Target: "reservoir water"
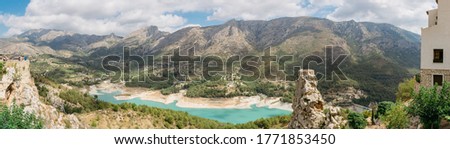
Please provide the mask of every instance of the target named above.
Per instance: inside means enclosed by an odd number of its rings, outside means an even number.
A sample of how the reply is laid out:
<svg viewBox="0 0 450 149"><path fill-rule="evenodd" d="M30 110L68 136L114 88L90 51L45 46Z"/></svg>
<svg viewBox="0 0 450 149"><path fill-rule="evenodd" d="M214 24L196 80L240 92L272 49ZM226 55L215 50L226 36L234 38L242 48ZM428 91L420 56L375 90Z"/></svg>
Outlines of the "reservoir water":
<svg viewBox="0 0 450 149"><path fill-rule="evenodd" d="M129 103L133 103L139 105L147 105L147 106L173 110L178 111L183 111L195 116L216 120L221 122L237 124L244 123L256 120L262 118L267 118L271 117L291 114L292 112L278 109L271 109L267 107L258 107L254 105L249 109L210 109L188 108L184 108L176 106L176 102L168 104L145 100L141 100L140 98L136 98L128 100L118 100L114 97L121 92L105 93L107 92L98 91L97 95L98 95L99 100L115 104Z"/></svg>

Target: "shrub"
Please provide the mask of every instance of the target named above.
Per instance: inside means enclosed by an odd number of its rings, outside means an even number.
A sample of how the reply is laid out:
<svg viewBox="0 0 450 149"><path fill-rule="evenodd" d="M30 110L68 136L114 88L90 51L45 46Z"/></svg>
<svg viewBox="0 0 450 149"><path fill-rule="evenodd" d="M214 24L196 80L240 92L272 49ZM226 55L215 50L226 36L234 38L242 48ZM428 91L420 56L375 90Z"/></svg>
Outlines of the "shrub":
<svg viewBox="0 0 450 149"><path fill-rule="evenodd" d="M173 86L172 87L166 88L161 90L161 94L166 95L175 94L173 93L178 93L179 91L179 89L177 87Z"/></svg>
<svg viewBox="0 0 450 149"><path fill-rule="evenodd" d="M258 120L254 122L257 127L258 125L258 128L269 129L272 124L269 123L268 119L262 119Z"/></svg>
<svg viewBox="0 0 450 149"><path fill-rule="evenodd" d="M114 112L118 112L120 108L118 105L113 105L112 109Z"/></svg>
<svg viewBox="0 0 450 149"><path fill-rule="evenodd" d="M292 98L284 97L282 97L281 100L281 102L288 103L292 103L293 102Z"/></svg>
<svg viewBox="0 0 450 149"><path fill-rule="evenodd" d="M263 83L257 83L256 88L255 86L255 91L258 93L266 95L270 97L278 97L283 96L282 94L284 93L282 87L275 85L269 82L265 82Z"/></svg>
<svg viewBox="0 0 450 149"><path fill-rule="evenodd" d="M415 75L415 79L417 83L421 83L421 74L419 73Z"/></svg>
<svg viewBox="0 0 450 149"><path fill-rule="evenodd" d="M291 118L291 115L286 115L284 116L280 116L269 118L263 119L259 119L255 121L242 124L235 125L236 128L241 129L266 129L283 128L287 128Z"/></svg>
<svg viewBox="0 0 450 149"><path fill-rule="evenodd" d="M160 81L152 81L155 80L159 80L163 78L158 78L150 77L152 78L148 78L144 79L147 81L143 82L138 80L138 78L133 78L130 82L126 82L125 85L127 87L141 87L148 88L152 89L157 90L168 88L174 85L173 78L169 78L168 80Z"/></svg>
<svg viewBox="0 0 450 149"><path fill-rule="evenodd" d="M357 129L363 129L367 126L367 122L366 119L365 119L363 114L355 112L350 112L348 115L348 121L350 128Z"/></svg>
<svg viewBox="0 0 450 149"><path fill-rule="evenodd" d="M174 117L173 117L169 115L170 116L165 117L164 121L165 120L168 124L173 124L174 122Z"/></svg>
<svg viewBox="0 0 450 149"><path fill-rule="evenodd" d="M37 117L33 114L28 113L23 110L23 107L21 107L14 105L9 108L3 105L0 108L0 129L39 129L43 128L43 124L42 119L41 119Z"/></svg>
<svg viewBox="0 0 450 149"><path fill-rule="evenodd" d="M4 73L5 75L6 71L5 69L4 71L4 62L0 62L0 80L2 77Z"/></svg>
<svg viewBox="0 0 450 149"><path fill-rule="evenodd" d="M437 86L430 88L421 88L418 93L414 93L414 99L410 105L410 113L415 116L419 116L421 122L424 126L424 128L431 129L435 129L439 128L439 126L441 119L450 113L450 92L448 83L444 83L441 90L439 92Z"/></svg>
<svg viewBox="0 0 450 149"><path fill-rule="evenodd" d="M363 112L364 118L368 118L372 116L372 111L368 110L364 111Z"/></svg>
<svg viewBox="0 0 450 149"><path fill-rule="evenodd" d="M96 121L92 121L90 125L92 128L96 128L98 126L98 122Z"/></svg>
<svg viewBox="0 0 450 149"><path fill-rule="evenodd" d="M214 98L219 98L228 97L226 89L226 82L222 81L213 81L209 82L206 82L194 83L190 85L188 85L188 89L186 93L187 96L190 97L195 97Z"/></svg>
<svg viewBox="0 0 450 149"><path fill-rule="evenodd" d="M39 95L42 97L47 97L47 96L49 92L48 88L47 88L44 86L36 85L36 86L38 90Z"/></svg>
<svg viewBox="0 0 450 149"><path fill-rule="evenodd" d="M398 103L391 107L391 109L386 112L385 116L382 117L382 119L386 124L387 128L392 129L403 129L408 128L409 124L409 119L407 111L405 110L405 106L400 103Z"/></svg>
<svg viewBox="0 0 450 149"><path fill-rule="evenodd" d="M79 113L88 112L96 110L109 108L111 104L101 101L98 100L92 96L87 94L83 94L83 93L77 90L73 89L69 90L68 90L60 92L59 97L65 101L64 107L65 111L64 112L68 114Z"/></svg>
<svg viewBox="0 0 450 149"><path fill-rule="evenodd" d="M411 99L412 97L413 91L414 93L415 85L416 81L413 79L408 79L410 80L405 80L404 82L399 84L398 89L396 95L398 101L406 101Z"/></svg>
<svg viewBox="0 0 450 149"><path fill-rule="evenodd" d="M64 106L64 112L68 114L78 113L82 113L83 109L82 107L78 107L69 105L70 104L65 103Z"/></svg>
<svg viewBox="0 0 450 149"><path fill-rule="evenodd" d="M395 105L395 103L387 101L383 101L385 102L380 102L378 105L376 117L379 118L385 115L387 111L388 111L392 108L391 107Z"/></svg>

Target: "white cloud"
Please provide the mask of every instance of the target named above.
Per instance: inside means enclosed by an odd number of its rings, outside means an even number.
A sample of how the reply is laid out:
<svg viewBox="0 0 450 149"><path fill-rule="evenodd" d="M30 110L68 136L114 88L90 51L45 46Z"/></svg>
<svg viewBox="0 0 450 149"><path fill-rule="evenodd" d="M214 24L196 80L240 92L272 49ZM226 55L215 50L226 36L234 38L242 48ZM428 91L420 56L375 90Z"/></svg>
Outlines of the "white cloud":
<svg viewBox="0 0 450 149"><path fill-rule="evenodd" d="M183 26L182 26L178 28L177 28L174 30L173 31L179 30L190 27L202 27L202 25L198 24L188 24Z"/></svg>
<svg viewBox="0 0 450 149"><path fill-rule="evenodd" d="M328 18L337 21L345 21L349 20L379 22L380 23L390 23L418 33L419 29L427 24L425 11L432 8L435 4L434 0L367 0L363 1L347 0L229 0L31 0L23 16L7 15L0 15L0 22L9 28L8 32L4 35L12 35L20 33L30 29L45 28L51 28L89 34L104 34L115 33L121 35L125 35L139 28L152 25L156 25L161 29L167 31L174 31L189 25L187 19L177 15L177 13L192 12L200 12L211 13L207 20L213 20L226 21L230 19L257 20L266 20L279 17L294 16L310 16L326 8L334 7L336 9L326 16Z"/></svg>
<svg viewBox="0 0 450 149"><path fill-rule="evenodd" d="M383 23L388 23L396 25L400 27L416 33L420 33L421 27L426 27L427 23L427 18L426 11L436 7L435 0L363 0L365 1L357 0L335 0L337 8L334 12L327 16L329 19L339 21L353 20L358 21L363 21Z"/></svg>
<svg viewBox="0 0 450 149"><path fill-rule="evenodd" d="M274 18L279 17L284 17L303 16L312 14L317 8L302 8L301 4L302 0L267 0L263 1L259 0L247 0L243 1L229 0L224 0L222 1L216 0L214 4L213 10L213 14L207 19L212 20L227 20L231 19L256 20L265 20Z"/></svg>
<svg viewBox="0 0 450 149"><path fill-rule="evenodd" d="M120 35L124 35L139 28L152 25L155 25L163 29L169 30L186 24L187 20L184 18L170 13L176 11L184 11L182 7L172 7L170 2L159 0L147 1L149 0L135 0L131 1L125 0L43 0L32 0L27 8L24 16L4 15L2 21L9 29L6 35L13 35L30 29L45 28L68 30L74 32L90 34L103 34L116 33Z"/></svg>

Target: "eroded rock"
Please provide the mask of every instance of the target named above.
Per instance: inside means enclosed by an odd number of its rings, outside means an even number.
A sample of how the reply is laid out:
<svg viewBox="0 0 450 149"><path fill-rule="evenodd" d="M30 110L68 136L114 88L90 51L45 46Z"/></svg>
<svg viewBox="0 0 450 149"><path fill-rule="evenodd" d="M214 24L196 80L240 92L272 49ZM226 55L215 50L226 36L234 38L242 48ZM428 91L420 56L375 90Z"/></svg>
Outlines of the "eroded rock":
<svg viewBox="0 0 450 149"><path fill-rule="evenodd" d="M340 108L336 107L326 107L324 101L320 92L317 88L318 82L314 70L300 70L300 74L299 79L297 82L297 87L292 107L294 112L290 123L288 128L299 129L338 129L344 127L346 123L345 119L340 115L342 114Z"/></svg>

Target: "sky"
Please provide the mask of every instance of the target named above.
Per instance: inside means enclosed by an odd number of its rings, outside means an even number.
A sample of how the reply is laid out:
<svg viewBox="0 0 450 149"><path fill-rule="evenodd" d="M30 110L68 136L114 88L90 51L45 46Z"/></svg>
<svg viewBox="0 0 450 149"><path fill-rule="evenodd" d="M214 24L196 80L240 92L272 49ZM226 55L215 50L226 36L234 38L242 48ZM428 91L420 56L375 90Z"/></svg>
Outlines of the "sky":
<svg viewBox="0 0 450 149"><path fill-rule="evenodd" d="M31 29L56 29L79 33L105 35L113 33L119 35L124 36L138 29L153 25L164 31L173 32L179 29L190 26L204 26L217 25L232 19L241 20L268 20L283 17L290 17L307 16L325 18L335 21L345 21L354 20L360 22L388 23L419 34L421 28L427 26L427 18L426 11L437 7L435 0L0 0L0 37L7 37L18 34Z"/></svg>

